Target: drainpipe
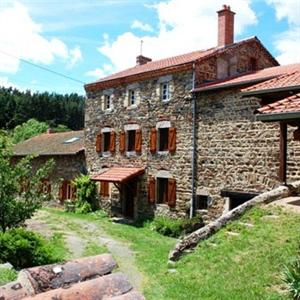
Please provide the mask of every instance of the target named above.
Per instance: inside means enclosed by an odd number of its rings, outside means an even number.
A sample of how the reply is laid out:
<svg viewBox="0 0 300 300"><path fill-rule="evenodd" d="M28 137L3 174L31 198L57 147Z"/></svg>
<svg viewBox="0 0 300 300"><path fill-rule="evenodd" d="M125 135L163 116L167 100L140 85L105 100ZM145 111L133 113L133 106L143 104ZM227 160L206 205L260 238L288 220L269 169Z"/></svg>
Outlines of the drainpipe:
<svg viewBox="0 0 300 300"><path fill-rule="evenodd" d="M196 149L196 96L194 92L193 91L192 98L192 148L192 193L190 205L190 216L188 217L192 218L194 215L194 205L196 193L196 184L195 180L196 174L196 154L197 156ZM194 90L195 86L195 62L193 65L193 75L192 90Z"/></svg>

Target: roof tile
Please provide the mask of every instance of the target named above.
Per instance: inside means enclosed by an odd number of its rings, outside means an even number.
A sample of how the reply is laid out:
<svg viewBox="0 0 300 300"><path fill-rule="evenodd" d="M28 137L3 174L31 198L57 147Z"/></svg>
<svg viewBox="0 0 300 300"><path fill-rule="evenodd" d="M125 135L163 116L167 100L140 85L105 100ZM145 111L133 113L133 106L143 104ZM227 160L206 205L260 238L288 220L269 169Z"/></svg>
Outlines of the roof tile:
<svg viewBox="0 0 300 300"><path fill-rule="evenodd" d="M257 111L262 114L270 114L281 113L296 112L300 112L300 93L299 93L283 99L270 104L264 106L258 109Z"/></svg>
<svg viewBox="0 0 300 300"><path fill-rule="evenodd" d="M15 145L13 150L15 156L23 156L32 154L40 156L47 155L72 155L84 150L84 130L80 131L73 131L57 133L44 133L24 141Z"/></svg>

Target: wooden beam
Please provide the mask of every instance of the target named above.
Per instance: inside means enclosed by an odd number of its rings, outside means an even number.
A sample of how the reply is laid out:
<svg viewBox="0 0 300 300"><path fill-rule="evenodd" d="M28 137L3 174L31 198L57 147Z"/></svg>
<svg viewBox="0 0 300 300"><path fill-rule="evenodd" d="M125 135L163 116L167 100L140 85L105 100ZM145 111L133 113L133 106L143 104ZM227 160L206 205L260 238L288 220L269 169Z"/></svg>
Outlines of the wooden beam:
<svg viewBox="0 0 300 300"><path fill-rule="evenodd" d="M287 175L287 124L283 122L280 122L280 163L279 174L279 178L281 182L286 183Z"/></svg>

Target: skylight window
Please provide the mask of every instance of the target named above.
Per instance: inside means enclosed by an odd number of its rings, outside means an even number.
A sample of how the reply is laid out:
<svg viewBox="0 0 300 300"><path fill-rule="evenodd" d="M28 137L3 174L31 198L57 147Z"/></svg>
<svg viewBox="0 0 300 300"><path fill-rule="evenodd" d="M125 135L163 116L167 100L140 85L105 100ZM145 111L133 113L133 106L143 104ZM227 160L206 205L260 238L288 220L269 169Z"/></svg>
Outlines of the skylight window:
<svg viewBox="0 0 300 300"><path fill-rule="evenodd" d="M68 144L73 143L81 139L79 138L81 137L74 137L69 139L63 142L66 144Z"/></svg>

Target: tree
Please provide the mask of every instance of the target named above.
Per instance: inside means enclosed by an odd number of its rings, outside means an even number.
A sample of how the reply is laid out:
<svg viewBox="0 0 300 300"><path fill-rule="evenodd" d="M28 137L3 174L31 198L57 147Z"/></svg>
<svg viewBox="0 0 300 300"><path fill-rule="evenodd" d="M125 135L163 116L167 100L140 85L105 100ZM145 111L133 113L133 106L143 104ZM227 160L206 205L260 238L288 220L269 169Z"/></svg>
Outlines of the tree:
<svg viewBox="0 0 300 300"><path fill-rule="evenodd" d="M16 126L13 131L12 142L15 144L25 140L42 133L46 132L49 127L49 125L44 122L40 122L34 119L31 119L21 125Z"/></svg>
<svg viewBox="0 0 300 300"><path fill-rule="evenodd" d="M31 163L32 157L26 157L17 162L13 163L12 156L11 144L7 136L2 132L0 132L0 228L4 233L7 229L23 225L26 219L30 218L37 209L40 208L44 200L42 190L42 181L51 171L54 166L54 161L50 160L41 168L34 172Z"/></svg>

